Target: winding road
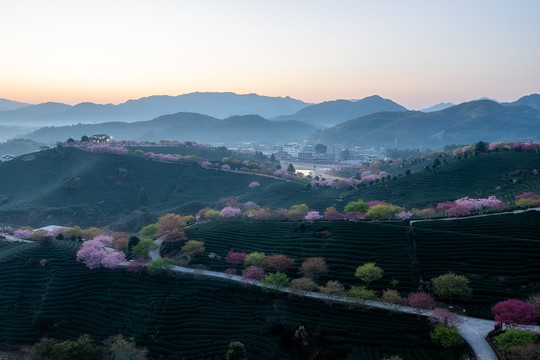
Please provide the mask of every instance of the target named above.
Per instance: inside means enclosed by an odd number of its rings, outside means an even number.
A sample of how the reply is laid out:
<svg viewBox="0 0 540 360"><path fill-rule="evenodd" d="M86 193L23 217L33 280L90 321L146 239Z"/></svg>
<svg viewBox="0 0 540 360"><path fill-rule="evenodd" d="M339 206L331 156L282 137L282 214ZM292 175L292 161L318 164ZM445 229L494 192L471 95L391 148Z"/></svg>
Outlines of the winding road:
<svg viewBox="0 0 540 360"><path fill-rule="evenodd" d="M456 324L460 334L473 350L477 360L498 360L497 355L486 340L488 333L494 329L495 321L488 320L459 315L462 323ZM179 266L173 266L171 270L180 273L219 278L260 287L265 287L260 281L243 279L241 276L206 270L196 269ZM359 303L346 297L323 294L316 292L299 291L284 287L276 287L274 290L332 302L356 304ZM407 313L418 314L418 309L410 307L367 300L362 302L365 306L397 311ZM162 243L161 240L156 240L159 248L149 253L152 260L160 259L159 249ZM525 328L536 333L540 333L540 326L526 326ZM419 315L426 316L430 316L432 312L429 310L421 310ZM530 210L540 211L540 207Z"/></svg>

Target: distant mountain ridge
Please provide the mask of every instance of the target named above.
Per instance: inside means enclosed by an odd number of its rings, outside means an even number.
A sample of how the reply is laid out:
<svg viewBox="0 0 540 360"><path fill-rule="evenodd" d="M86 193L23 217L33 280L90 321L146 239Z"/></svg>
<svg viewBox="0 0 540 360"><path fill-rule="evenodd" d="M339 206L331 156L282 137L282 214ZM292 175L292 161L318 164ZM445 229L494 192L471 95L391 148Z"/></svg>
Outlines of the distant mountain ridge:
<svg viewBox="0 0 540 360"><path fill-rule="evenodd" d="M257 114L268 118L300 110L309 104L302 101L288 97L271 97L254 94L241 95L233 93L205 93L197 92L175 96L153 96L127 101L118 105L108 104L104 105L85 102L73 106L56 103L46 103L18 108L7 111L0 111L0 124L5 125L47 126L54 125L70 125L80 123L100 123L114 121L132 122L152 119L162 115L183 112L195 112L219 118L223 118L234 115L240 115Z"/></svg>
<svg viewBox="0 0 540 360"><path fill-rule="evenodd" d="M310 125L296 121L271 121L256 115L235 116L222 120L202 114L181 112L176 114L164 115L152 120L128 123L124 122L110 122L98 124L80 124L73 126L45 127L31 133L26 137L32 140L50 143L58 141L63 141L70 137L79 138L84 135L88 136L99 133L105 133L117 140L135 140L144 141L177 140L193 141L212 144L226 144L242 142L285 142L305 139L315 130Z"/></svg>
<svg viewBox="0 0 540 360"><path fill-rule="evenodd" d="M333 126L347 120L374 113L386 111L407 111L406 108L388 99L384 99L376 94L356 101L342 100L328 101L308 106L291 115L281 116L277 117L271 120L295 120L304 122L314 126L325 127Z"/></svg>
<svg viewBox="0 0 540 360"><path fill-rule="evenodd" d="M33 105L32 104L14 101L6 99L0 98L0 111L8 111L13 110L27 106Z"/></svg>
<svg viewBox="0 0 540 360"><path fill-rule="evenodd" d="M461 104L443 110L427 113L417 111L399 112L385 112L368 115L351 120L314 134L309 140L313 143L323 143L329 145L340 144L346 146L356 146L369 147L373 146L388 147L393 147L396 140L400 148L423 148L427 147L440 148L448 144L472 143L479 140L490 141L540 141L540 111L524 105L505 106L488 100L481 100Z"/></svg>

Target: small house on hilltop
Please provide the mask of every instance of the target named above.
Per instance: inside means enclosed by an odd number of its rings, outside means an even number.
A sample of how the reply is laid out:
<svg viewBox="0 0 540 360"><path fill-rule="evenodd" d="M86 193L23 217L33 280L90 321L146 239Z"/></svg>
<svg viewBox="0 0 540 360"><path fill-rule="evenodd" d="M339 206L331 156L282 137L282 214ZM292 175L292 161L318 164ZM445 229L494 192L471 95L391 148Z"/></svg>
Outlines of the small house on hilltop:
<svg viewBox="0 0 540 360"><path fill-rule="evenodd" d="M109 142L112 138L109 136L105 134L96 134L91 136L90 136L89 140L91 141L89 142L100 143L105 143Z"/></svg>

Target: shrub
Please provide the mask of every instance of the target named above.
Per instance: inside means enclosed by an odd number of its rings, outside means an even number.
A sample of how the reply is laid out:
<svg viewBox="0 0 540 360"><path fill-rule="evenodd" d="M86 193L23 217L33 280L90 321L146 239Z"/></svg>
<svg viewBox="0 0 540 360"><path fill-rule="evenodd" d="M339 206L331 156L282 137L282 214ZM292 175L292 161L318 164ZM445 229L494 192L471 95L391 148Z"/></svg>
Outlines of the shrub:
<svg viewBox="0 0 540 360"><path fill-rule="evenodd" d="M247 360L247 358L244 346L241 342L236 341L229 343L229 347L226 353L225 359L228 360Z"/></svg>
<svg viewBox="0 0 540 360"><path fill-rule="evenodd" d="M311 258L307 258L302 264L298 272L313 280L322 275L328 273L328 268L325 261L323 257L313 257Z"/></svg>
<svg viewBox="0 0 540 360"><path fill-rule="evenodd" d="M289 279L287 275L283 273L273 273L266 275L266 277L261 281L263 286L263 290L268 291L277 291L281 287L287 287L289 283Z"/></svg>
<svg viewBox="0 0 540 360"><path fill-rule="evenodd" d="M154 276L161 275L169 273L173 266L173 260L168 258L160 258L154 260L149 263L147 267L147 271L149 275Z"/></svg>
<svg viewBox="0 0 540 360"><path fill-rule="evenodd" d="M317 289L318 287L316 283L312 280L308 278L302 277L303 278L298 278L291 281L290 287L295 290L296 290L301 293L304 292L313 291Z"/></svg>
<svg viewBox="0 0 540 360"><path fill-rule="evenodd" d="M262 252L254 252L247 255L244 260L244 265L248 265L263 266L263 263L264 265L266 259L266 255Z"/></svg>
<svg viewBox="0 0 540 360"><path fill-rule="evenodd" d="M108 338L103 342L106 348L106 352L110 355L105 359L111 359L118 360L122 359L129 360L145 360L147 353L147 349L137 349L133 338L125 339L122 334L119 334Z"/></svg>
<svg viewBox="0 0 540 360"><path fill-rule="evenodd" d="M377 298L374 291L364 286L352 286L347 293L347 296L353 300L358 301L372 300L376 300Z"/></svg>
<svg viewBox="0 0 540 360"><path fill-rule="evenodd" d="M363 200L359 199L359 200L350 202L345 206L344 210L346 213L351 212L360 212L365 213L368 211L368 207L366 203Z"/></svg>
<svg viewBox="0 0 540 360"><path fill-rule="evenodd" d="M463 339L461 337L457 328L453 326L446 326L439 324L437 324L434 329L430 334L431 339L440 344L442 347L447 348L463 343Z"/></svg>
<svg viewBox="0 0 540 360"><path fill-rule="evenodd" d="M205 251L204 241L190 240L186 242L186 243L181 249L181 251L187 254L192 257L198 254L204 253Z"/></svg>
<svg viewBox="0 0 540 360"><path fill-rule="evenodd" d="M516 206L520 208L529 208L536 207L539 205L540 201L528 198L523 198L516 201Z"/></svg>
<svg viewBox="0 0 540 360"><path fill-rule="evenodd" d="M152 239L148 238L144 238L134 246L131 251L132 255L137 258L147 258L149 253L150 252L157 249L159 245L155 243Z"/></svg>
<svg viewBox="0 0 540 360"><path fill-rule="evenodd" d="M319 287L319 291L324 294L334 296L344 296L345 294L345 288L339 281L331 280L327 282L325 286L323 286Z"/></svg>
<svg viewBox="0 0 540 360"><path fill-rule="evenodd" d="M533 342L537 340L537 335L529 331L520 330L520 329L513 328L507 330L493 339L494 344L501 350L507 350L513 346L529 342Z"/></svg>
<svg viewBox="0 0 540 360"><path fill-rule="evenodd" d="M377 266L373 263L365 263L364 265L357 267L355 274L356 278L357 277L362 281L368 286L371 282L376 280L382 278L384 273L383 269Z"/></svg>
<svg viewBox="0 0 540 360"><path fill-rule="evenodd" d="M383 292L380 299L382 302L389 304L394 304L399 305L403 304L404 300L400 295L399 292L393 289L387 289L383 291Z"/></svg>
<svg viewBox="0 0 540 360"><path fill-rule="evenodd" d="M446 274L441 275L431 280L433 286L433 290L435 294L444 298L452 298L457 297L465 299L471 298L472 290L469 286L469 280L465 276L461 275L457 275L454 273L450 272Z"/></svg>
<svg viewBox="0 0 540 360"><path fill-rule="evenodd" d="M366 215L369 219L376 220L389 219L393 218L396 213L403 211L403 208L395 205L389 204L384 205L376 205L372 207L367 211Z"/></svg>
<svg viewBox="0 0 540 360"><path fill-rule="evenodd" d="M140 236L144 237L155 238L156 238L160 228L160 225L156 223L152 224L150 224L142 228L139 232Z"/></svg>

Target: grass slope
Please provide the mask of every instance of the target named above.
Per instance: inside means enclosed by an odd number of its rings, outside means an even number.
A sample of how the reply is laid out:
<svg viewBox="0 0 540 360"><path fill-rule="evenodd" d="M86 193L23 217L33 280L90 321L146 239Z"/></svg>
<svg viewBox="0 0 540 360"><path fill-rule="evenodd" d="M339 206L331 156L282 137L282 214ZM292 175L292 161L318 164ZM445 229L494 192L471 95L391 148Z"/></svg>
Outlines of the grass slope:
<svg viewBox="0 0 540 360"><path fill-rule="evenodd" d="M2 180L0 212L5 222L22 225L41 226L53 223L69 225L75 223L82 226L104 226L130 215L139 208L139 194L143 188L149 200L149 204L145 211L134 216L154 220L157 214L168 212L194 213L206 206L214 206L221 197L238 196L243 201L253 201L262 206L287 207L299 203L305 203L319 210L331 205L339 192L335 190L308 190L304 184L283 181L260 176L204 169L196 165L156 162L132 156L93 154L76 149L62 148L37 153L0 164L0 176ZM124 225L124 230L136 230L146 223L135 221L135 225ZM262 186L252 189L247 187L251 181L258 181Z"/></svg>
<svg viewBox="0 0 540 360"><path fill-rule="evenodd" d="M399 354L405 359L460 359L466 350L462 348L446 350L434 345L428 338L429 327L428 322L413 315L393 314L380 310L361 311L337 305L330 307L320 302L287 295L265 295L259 290L223 280L187 276L154 278L129 274L119 270L90 270L74 261L79 243L66 241L57 241L49 245L0 243L0 263L3 275L0 279L0 317L0 342L15 343L33 343L43 336L74 339L84 332L99 340L118 333L134 338L139 345L148 347L155 358L166 359L221 359L230 341L240 341L245 344L249 359L305 359L317 352L317 359L376 359L392 354ZM304 326L308 333L308 345L304 347L294 335L299 326ZM40 265L41 259L48 259L45 266Z"/></svg>
<svg viewBox="0 0 540 360"><path fill-rule="evenodd" d="M540 154L524 152L494 152L472 157L443 166L436 170L420 172L391 181L362 188L345 195L342 203L338 206L338 210L342 210L349 201L361 198L365 200L384 200L401 206L421 208L431 205L468 196L474 198L481 198L493 195L506 202L513 202L515 196L527 191L540 193L540 175L533 175L534 168L540 171ZM496 190L499 185L501 190ZM516 183L512 180L516 178Z"/></svg>

